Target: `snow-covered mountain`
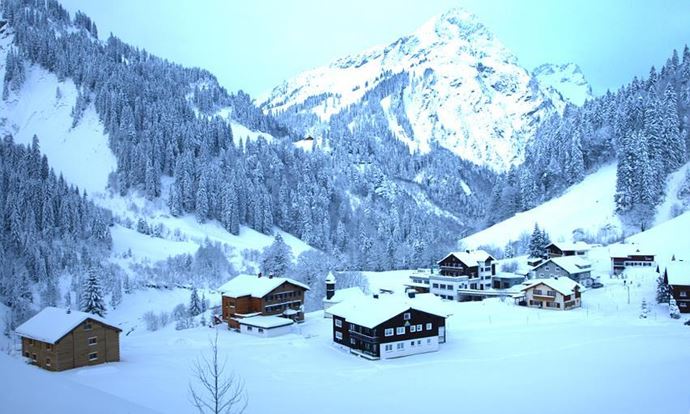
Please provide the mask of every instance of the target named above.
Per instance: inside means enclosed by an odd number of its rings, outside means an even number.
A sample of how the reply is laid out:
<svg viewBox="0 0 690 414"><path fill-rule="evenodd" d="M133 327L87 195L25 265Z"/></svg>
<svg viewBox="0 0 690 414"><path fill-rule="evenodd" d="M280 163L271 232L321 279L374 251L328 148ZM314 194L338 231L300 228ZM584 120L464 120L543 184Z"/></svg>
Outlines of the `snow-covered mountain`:
<svg viewBox="0 0 690 414"><path fill-rule="evenodd" d="M573 63L561 64L563 65L551 64L543 64L536 68L532 73L533 77L537 80L542 87L547 89L551 88L560 95L561 98L574 104L580 106L587 100L593 98L592 90L581 69L577 64Z"/></svg>
<svg viewBox="0 0 690 414"><path fill-rule="evenodd" d="M465 159L501 171L522 161L525 148L543 117L563 108L564 102L559 95L544 91L517 59L475 16L463 10L454 9L430 20L413 33L383 47L376 47L359 54L339 59L326 66L311 70L281 84L261 100L263 110L275 113L304 113L316 115L321 122L327 123L332 116L347 108L372 98L376 99L386 116L391 132L413 150L427 153L435 142ZM383 88L383 93L370 94L376 87Z"/></svg>

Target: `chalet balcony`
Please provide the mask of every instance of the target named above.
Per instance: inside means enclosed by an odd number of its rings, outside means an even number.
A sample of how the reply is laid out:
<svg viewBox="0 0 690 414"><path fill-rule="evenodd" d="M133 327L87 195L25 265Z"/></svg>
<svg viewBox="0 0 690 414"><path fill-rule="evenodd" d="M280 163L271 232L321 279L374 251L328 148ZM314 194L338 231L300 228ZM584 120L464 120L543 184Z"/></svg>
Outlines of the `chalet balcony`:
<svg viewBox="0 0 690 414"><path fill-rule="evenodd" d="M449 264L440 265L439 268L457 269L462 269L465 267L461 264L455 264L453 263Z"/></svg>
<svg viewBox="0 0 690 414"><path fill-rule="evenodd" d="M354 330L349 330L349 335L354 338L357 339L367 342L377 342L380 338L379 336L372 332L368 333L365 333Z"/></svg>
<svg viewBox="0 0 690 414"><path fill-rule="evenodd" d="M555 299L556 295L556 292L552 291L545 291L537 289L533 291L533 295L531 296L537 297L551 299Z"/></svg>

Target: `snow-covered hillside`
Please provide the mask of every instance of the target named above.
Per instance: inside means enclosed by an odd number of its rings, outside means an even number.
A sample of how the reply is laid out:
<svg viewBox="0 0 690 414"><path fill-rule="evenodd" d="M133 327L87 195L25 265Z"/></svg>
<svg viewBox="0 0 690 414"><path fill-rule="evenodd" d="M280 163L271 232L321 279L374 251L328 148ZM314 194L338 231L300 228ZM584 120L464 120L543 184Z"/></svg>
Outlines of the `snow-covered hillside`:
<svg viewBox="0 0 690 414"><path fill-rule="evenodd" d="M593 97L591 88L580 68L576 63L568 63L563 65L549 64L543 64L536 68L532 73L535 79L546 89L552 88L555 91L565 100L574 104L580 106L587 100Z"/></svg>
<svg viewBox="0 0 690 414"><path fill-rule="evenodd" d="M220 243L232 249L231 262L238 267L242 265L241 255L243 250L261 250L272 243L273 238L242 226L239 236L232 235L214 221L201 224L191 215L178 218L172 217L166 204L167 194L159 200L149 201L134 192L122 197L107 190L109 174L117 169L116 160L108 145L108 137L92 104L87 108L79 122L74 127L71 113L77 99L78 91L71 79L59 81L56 75L36 65L29 65L26 71L26 78L18 92L10 94L7 100L0 100L0 135L12 134L16 143L30 145L35 134L38 138L41 150L48 158L51 167L69 183L87 191L88 195L96 204L111 210L118 221L126 220L135 225L141 217L151 225L162 224L169 230L168 238L152 237L120 225L112 226L113 254L118 261L123 261L122 256L127 254L127 262L144 260L150 263L183 253L193 254L206 240ZM255 140L261 136L270 141L275 139L270 135L254 131L232 120L231 125L236 142ZM0 40L0 78L4 77L4 65L12 36L4 31ZM282 234L284 239L292 249L295 256L311 247L285 232L275 230ZM167 188L171 182L167 179Z"/></svg>
<svg viewBox="0 0 690 414"><path fill-rule="evenodd" d="M519 213L508 219L484 230L466 237L461 241L465 246L473 248L482 245L494 245L500 247L505 246L507 242L519 240L524 234L530 234L536 223L548 232L553 240L572 240L573 231L580 229L590 234L595 235L600 232L613 235L621 233L622 228L620 220L615 213L615 207L613 195L615 191L616 175L616 165L612 164L602 168L589 176L583 181L567 190L562 196L551 200L533 209Z"/></svg>
<svg viewBox="0 0 690 414"><path fill-rule="evenodd" d="M308 71L278 86L262 100L262 109L276 113L291 110L314 114L323 122L347 107L367 99L367 93L378 87L385 89L386 94L378 103L386 114L391 132L413 150L427 152L435 142L465 159L498 170L505 170L511 165L522 161L525 147L530 140L540 120L564 106L558 95L552 94L557 101L553 102L515 58L476 17L463 10L452 10L427 22L411 35L403 37L387 46L373 48L357 55L341 58L327 66Z"/></svg>

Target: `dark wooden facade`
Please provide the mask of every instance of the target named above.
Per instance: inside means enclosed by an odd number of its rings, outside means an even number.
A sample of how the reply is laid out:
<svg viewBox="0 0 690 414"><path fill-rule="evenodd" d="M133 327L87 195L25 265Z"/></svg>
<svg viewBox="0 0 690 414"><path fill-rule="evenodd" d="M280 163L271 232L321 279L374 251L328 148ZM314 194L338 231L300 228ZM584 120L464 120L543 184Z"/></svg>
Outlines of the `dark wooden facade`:
<svg viewBox="0 0 690 414"><path fill-rule="evenodd" d="M61 371L84 366L100 364L106 362L115 362L120 360L119 339L120 329L88 318L53 344L48 343L25 337L21 337L22 349L22 355L27 358L34 364L42 368L53 371Z"/></svg>
<svg viewBox="0 0 690 414"><path fill-rule="evenodd" d="M476 278L479 274L479 268L477 264L473 263L465 263L454 255L450 254L438 263L439 269L439 273L444 276L466 276L470 278ZM493 262L493 258L489 257L484 263L485 266L492 266L492 275L496 275L496 266Z"/></svg>
<svg viewBox="0 0 690 414"><path fill-rule="evenodd" d="M239 329L239 324L237 318L241 315L249 315L253 314L268 315L279 315L289 309L296 311L290 318L298 322L304 320L304 314L301 308L304 302L305 288L298 286L286 281L262 297L255 297L248 295L237 297L222 295L222 309L223 319L227 321L229 326L234 329Z"/></svg>
<svg viewBox="0 0 690 414"><path fill-rule="evenodd" d="M409 309L382 323L373 328L368 328L349 322L342 317L333 314L333 341L338 344L374 358L379 358L381 354L381 346L391 342L408 341L439 336L442 330L444 335L439 342L445 342L445 318L440 316L414 309ZM421 331L412 332L410 326L422 325ZM385 336L386 329L393 329L393 336ZM396 330L401 327L405 327L405 333L399 335ZM405 319L405 313L410 313L410 319ZM431 330L426 329L428 323L431 323Z"/></svg>

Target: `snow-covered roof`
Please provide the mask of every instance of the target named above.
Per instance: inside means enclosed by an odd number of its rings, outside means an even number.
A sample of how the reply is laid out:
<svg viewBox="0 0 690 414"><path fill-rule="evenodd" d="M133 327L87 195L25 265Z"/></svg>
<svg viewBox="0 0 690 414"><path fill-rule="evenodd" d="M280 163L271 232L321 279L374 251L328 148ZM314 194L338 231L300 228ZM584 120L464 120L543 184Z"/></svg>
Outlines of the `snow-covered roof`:
<svg viewBox="0 0 690 414"><path fill-rule="evenodd" d="M569 295L573 293L575 288L578 287L579 291L583 289L583 286L578 283L567 277L562 277L558 278L536 279L520 290L527 290L532 288L540 284L543 284L555 290L564 295Z"/></svg>
<svg viewBox="0 0 690 414"><path fill-rule="evenodd" d="M290 325L291 325L295 322L291 320L286 318L276 316L269 315L265 316L254 316L252 317L239 319L238 322L241 325L246 325L260 328L269 329Z"/></svg>
<svg viewBox="0 0 690 414"><path fill-rule="evenodd" d="M324 302L331 303L338 303L355 298L364 297L364 292L358 287L352 287L348 288L336 290L334 296L330 299L324 299Z"/></svg>
<svg viewBox="0 0 690 414"><path fill-rule="evenodd" d="M447 258L452 255L467 265L473 266L480 262L482 263L486 262L489 258L494 259L490 254L483 250L476 250L472 251L460 251L452 252L439 261L439 263Z"/></svg>
<svg viewBox="0 0 690 414"><path fill-rule="evenodd" d="M336 279L332 272L329 272L325 280L328 283L335 283L336 281Z"/></svg>
<svg viewBox="0 0 690 414"><path fill-rule="evenodd" d="M609 246L609 252L611 257L617 257L621 258L635 255L638 256L655 256L655 254L648 249L636 244L617 244Z"/></svg>
<svg viewBox="0 0 690 414"><path fill-rule="evenodd" d="M344 318L347 322L369 328L373 328L390 319L402 313L411 309L436 315L445 318L450 314L443 309L444 305L439 298L418 293L414 299L404 295L380 295L378 299L368 296L352 299L338 304L328 309L328 313Z"/></svg>
<svg viewBox="0 0 690 414"><path fill-rule="evenodd" d="M234 297L249 296L261 298L284 283L287 282L305 289L309 290L308 286L304 284L288 278L263 276L259 277L255 275L238 275L217 289L224 295Z"/></svg>
<svg viewBox="0 0 690 414"><path fill-rule="evenodd" d="M666 268L668 280L669 285L680 286L690 286L690 262L681 260L670 261Z"/></svg>
<svg viewBox="0 0 690 414"><path fill-rule="evenodd" d="M556 247L562 251L587 251L591 249L590 245L581 241L576 242L554 242L550 243L547 247L552 245Z"/></svg>
<svg viewBox="0 0 690 414"><path fill-rule="evenodd" d="M69 313L64 309L53 307L47 307L15 329L15 332L20 336L52 344L54 344L82 323L88 319L96 321L119 331L122 330L99 316L88 313L77 311L72 311Z"/></svg>
<svg viewBox="0 0 690 414"><path fill-rule="evenodd" d="M492 278L505 279L523 279L526 277L522 274L520 274L505 272L497 272L496 274L492 276Z"/></svg>
<svg viewBox="0 0 690 414"><path fill-rule="evenodd" d="M552 262L562 268L570 274L574 274L583 272L591 270L591 263L579 256L565 256L561 257L552 258L541 264L535 267L535 269L539 268L546 265L550 262Z"/></svg>

